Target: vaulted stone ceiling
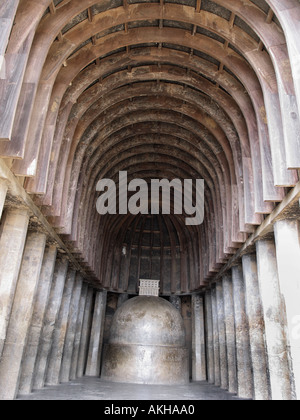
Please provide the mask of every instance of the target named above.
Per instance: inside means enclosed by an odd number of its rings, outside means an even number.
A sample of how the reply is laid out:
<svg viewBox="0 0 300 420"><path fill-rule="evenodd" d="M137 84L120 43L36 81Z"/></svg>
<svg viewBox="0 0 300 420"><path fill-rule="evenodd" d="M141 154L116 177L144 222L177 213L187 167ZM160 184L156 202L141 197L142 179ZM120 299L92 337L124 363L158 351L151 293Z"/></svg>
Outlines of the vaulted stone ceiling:
<svg viewBox="0 0 300 420"><path fill-rule="evenodd" d="M6 77L1 80L0 115L0 154L57 231L83 268L90 279L110 290L127 291L130 283L130 265L139 267L135 273L141 275L141 258L146 249L153 254L155 249L160 247L160 275L165 293L187 293L203 288L255 230L286 194L286 189L297 184L300 165L298 100L300 96L299 64L296 57L300 47L293 30L299 11L297 0L171 0L150 1L128 0L53 0L21 0L14 20L16 0L9 0L0 9L5 19L4 31L9 35L13 23L6 54ZM120 170L129 172L129 179L138 178L203 178L205 182L205 222L200 227L186 227L182 216L156 217L152 221L142 216L100 216L96 211L96 184L100 178L117 179ZM143 234L150 234L150 244L143 244ZM156 236L161 239L157 248L153 242ZM0 52L2 56L6 44L2 44Z"/></svg>

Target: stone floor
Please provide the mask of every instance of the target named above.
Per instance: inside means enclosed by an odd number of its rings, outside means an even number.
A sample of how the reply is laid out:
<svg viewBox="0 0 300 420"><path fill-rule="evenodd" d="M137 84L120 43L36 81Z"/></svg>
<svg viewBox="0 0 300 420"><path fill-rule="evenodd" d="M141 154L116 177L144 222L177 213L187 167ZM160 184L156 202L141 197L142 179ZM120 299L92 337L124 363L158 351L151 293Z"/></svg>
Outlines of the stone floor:
<svg viewBox="0 0 300 420"><path fill-rule="evenodd" d="M157 400L161 401L166 400L176 401L177 400L187 400L191 401L204 400L238 400L237 397L221 389L203 382L192 383L185 386L158 386L144 385L122 384L112 383L103 381L99 378L84 377L75 381L65 384L45 388L26 396L19 396L17 400L95 400L116 401L137 400L150 401Z"/></svg>

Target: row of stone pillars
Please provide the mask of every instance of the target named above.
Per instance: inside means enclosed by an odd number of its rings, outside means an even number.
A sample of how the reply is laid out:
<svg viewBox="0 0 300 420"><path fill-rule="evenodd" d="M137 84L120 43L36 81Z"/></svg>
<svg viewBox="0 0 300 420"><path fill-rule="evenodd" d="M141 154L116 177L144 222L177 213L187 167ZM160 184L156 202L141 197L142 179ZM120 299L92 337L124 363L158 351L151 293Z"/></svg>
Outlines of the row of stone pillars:
<svg viewBox="0 0 300 420"><path fill-rule="evenodd" d="M95 290L85 282L80 273L76 272L70 265L67 258L58 252L57 247L48 243L46 233L31 230L30 216L27 210L16 208L9 208L2 214L6 191L2 189L0 193L0 217L2 215L0 237L0 400L15 399L18 394L28 394L34 389L40 389L46 385L54 385L81 377L84 375L99 376L104 322L106 306L106 292Z"/></svg>
<svg viewBox="0 0 300 420"><path fill-rule="evenodd" d="M193 352L194 380L206 380L243 398L259 400L285 400L300 399L300 245L299 238L300 233L299 220L281 220L274 225L274 238L258 240L255 252L243 256L240 263L232 268L219 282L212 284L211 289L207 290L204 296L194 296L193 327L198 333L194 334ZM206 339L200 333L205 323Z"/></svg>

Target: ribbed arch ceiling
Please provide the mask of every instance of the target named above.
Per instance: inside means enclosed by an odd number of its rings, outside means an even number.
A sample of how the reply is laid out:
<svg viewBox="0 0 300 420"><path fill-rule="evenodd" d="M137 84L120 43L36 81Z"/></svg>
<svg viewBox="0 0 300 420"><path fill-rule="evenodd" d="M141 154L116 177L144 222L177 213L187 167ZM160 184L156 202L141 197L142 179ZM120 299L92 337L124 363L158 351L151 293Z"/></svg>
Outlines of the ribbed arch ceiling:
<svg viewBox="0 0 300 420"><path fill-rule="evenodd" d="M6 54L19 53L11 66L18 64L18 74L14 80L15 91L11 101L14 111L0 127L1 138L12 140L0 143L1 156L12 159L11 168L16 175L25 179L25 187L89 274L99 285L119 292L128 291L132 285L130 279L141 274L161 277L163 293L187 293L205 286L284 196L287 188L297 184L300 161L298 99L299 79L292 76L290 54L294 40L280 11L296 8L294 0L275 1L251 0L180 0L172 1L88 0L36 1L20 0ZM185 227L184 217L100 216L96 211L96 184L100 178L111 178L117 181L119 171L128 171L129 178L205 179L205 221L200 227ZM160 238L160 246L143 246L143 228L148 224L151 238ZM146 250L150 252L149 260L157 269L145 269ZM139 230L140 236L136 244L135 235ZM8 100L9 92L2 99Z"/></svg>

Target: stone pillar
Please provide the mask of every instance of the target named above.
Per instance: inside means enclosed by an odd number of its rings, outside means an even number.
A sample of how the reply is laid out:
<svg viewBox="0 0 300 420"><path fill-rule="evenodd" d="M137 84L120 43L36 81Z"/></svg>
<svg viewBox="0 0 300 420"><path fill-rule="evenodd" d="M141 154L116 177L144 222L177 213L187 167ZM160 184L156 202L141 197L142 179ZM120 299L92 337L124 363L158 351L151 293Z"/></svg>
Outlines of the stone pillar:
<svg viewBox="0 0 300 420"><path fill-rule="evenodd" d="M107 291L97 291L96 293L95 306L94 310L92 327L90 340L86 371L86 376L100 376L100 369L102 350L104 328L104 324L106 311Z"/></svg>
<svg viewBox="0 0 300 420"><path fill-rule="evenodd" d="M77 322L74 342L74 346L71 365L70 374L70 380L75 380L77 377L77 369L79 357L80 342L83 331L82 332L83 327L84 315L87 298L88 289L88 285L84 282L83 284L80 301L79 306L79 310Z"/></svg>
<svg viewBox="0 0 300 420"><path fill-rule="evenodd" d="M231 275L225 275L223 278L223 285L224 307L225 322L226 340L227 353L228 371L228 389L230 393L236 394L238 393L237 370L236 344L235 327L234 305L233 292L233 287Z"/></svg>
<svg viewBox="0 0 300 420"><path fill-rule="evenodd" d="M39 342L41 335L44 319L50 293L51 285L53 278L54 271L57 253L57 246L48 246L45 251L41 271L37 294L35 300L33 315L29 332L28 341L22 363L22 371L20 381L19 394L27 394L31 393L33 384L33 376L38 350Z"/></svg>
<svg viewBox="0 0 300 420"><path fill-rule="evenodd" d="M207 381L206 366L205 341L204 312L204 304L203 297L199 295L193 295L192 298L192 375L193 381Z"/></svg>
<svg viewBox="0 0 300 420"><path fill-rule="evenodd" d="M0 317L0 358L2 353L12 306L22 259L29 221L29 215L27 210L17 209L9 209L6 212L2 222L3 224L0 240Z"/></svg>
<svg viewBox="0 0 300 420"><path fill-rule="evenodd" d="M128 299L128 294L120 294L118 297L117 308L121 307Z"/></svg>
<svg viewBox="0 0 300 420"><path fill-rule="evenodd" d="M49 361L49 356L51 349L54 329L58 315L59 309L61 305L62 298L68 267L68 260L64 258L60 259L57 259L54 272L49 299L47 307L37 355L34 373L33 384L33 389L40 389L44 387L47 368Z"/></svg>
<svg viewBox="0 0 300 420"><path fill-rule="evenodd" d="M211 290L207 290L205 294L205 309L206 331L206 345L207 363L208 381L211 385L215 382L214 369L214 352L213 331L212 308Z"/></svg>
<svg viewBox="0 0 300 420"><path fill-rule="evenodd" d="M70 378L70 374L72 358L74 346L75 335L76 331L78 314L79 310L79 304L81 295L82 285L82 276L77 273L73 292L71 302L67 330L64 348L61 368L60 375L60 382L69 382Z"/></svg>
<svg viewBox="0 0 300 420"><path fill-rule="evenodd" d="M170 303L181 313L181 297L176 295L171 295L169 299Z"/></svg>
<svg viewBox="0 0 300 420"><path fill-rule="evenodd" d="M84 375L86 367L86 363L89 341L89 336L90 328L92 320L92 316L93 298L94 292L92 287L89 287L87 294L83 323L79 351L77 370L77 377L81 377Z"/></svg>
<svg viewBox="0 0 300 420"><path fill-rule="evenodd" d="M5 180L1 179L0 180L0 221L1 219L3 210L5 202L8 189L7 183Z"/></svg>
<svg viewBox="0 0 300 420"><path fill-rule="evenodd" d="M227 357L226 340L225 321L224 302L222 282L218 282L216 286L217 303L218 319L219 342L220 358L220 363L221 385L221 389L228 389L228 370Z"/></svg>
<svg viewBox="0 0 300 420"><path fill-rule="evenodd" d="M46 375L46 385L55 385L59 384L60 376L60 371L62 360L64 346L68 322L69 311L75 280L76 271L70 269L67 274L67 276L63 294L61 306L59 312L58 318L54 329L53 336L52 346L49 358L49 363Z"/></svg>
<svg viewBox="0 0 300 420"><path fill-rule="evenodd" d="M266 350L264 338L265 331L262 306L258 281L256 254L249 254L242 257L243 269L243 274L245 283L246 299L246 311L248 316L251 354L253 372L254 390L254 396L255 400L270 400L269 381L267 367Z"/></svg>
<svg viewBox="0 0 300 420"><path fill-rule="evenodd" d="M11 400L16 397L18 390L21 371L21 365L25 348L33 312L34 302L41 270L46 241L46 234L29 232L27 238L19 276L15 294L4 347L0 364L0 400Z"/></svg>
<svg viewBox="0 0 300 420"><path fill-rule="evenodd" d="M290 378L290 374L287 351L287 344L285 332L285 317L279 284L275 245L274 240L261 240L256 243L259 285L262 301L265 325L265 333L268 356L272 398L274 400L292 400L292 392Z"/></svg>
<svg viewBox="0 0 300 420"><path fill-rule="evenodd" d="M217 386L221 386L221 382L220 361L219 336L218 325L218 317L217 304L216 289L216 285L213 285L212 290L211 297L212 295L212 311L213 327L213 331L214 353L214 367L215 385Z"/></svg>
<svg viewBox="0 0 300 420"><path fill-rule="evenodd" d="M297 220L283 220L276 222L275 227L276 252L279 278L280 289L284 299L287 319L289 355L292 375L295 388L295 394L294 398L300 400L300 222Z"/></svg>
<svg viewBox="0 0 300 420"><path fill-rule="evenodd" d="M237 370L238 384L238 396L242 398L246 398L250 399L253 398L253 381L251 364L250 347L249 327L246 313L245 294L242 266L238 265L232 269L233 290L234 298L235 319L236 333Z"/></svg>

